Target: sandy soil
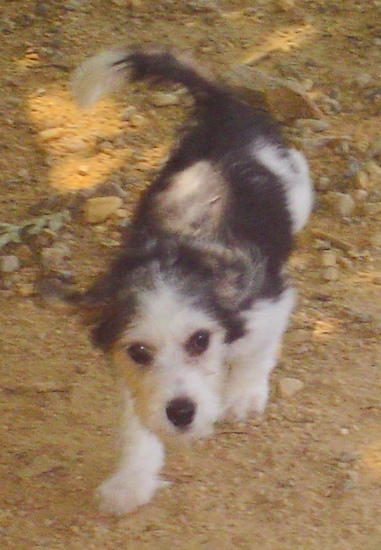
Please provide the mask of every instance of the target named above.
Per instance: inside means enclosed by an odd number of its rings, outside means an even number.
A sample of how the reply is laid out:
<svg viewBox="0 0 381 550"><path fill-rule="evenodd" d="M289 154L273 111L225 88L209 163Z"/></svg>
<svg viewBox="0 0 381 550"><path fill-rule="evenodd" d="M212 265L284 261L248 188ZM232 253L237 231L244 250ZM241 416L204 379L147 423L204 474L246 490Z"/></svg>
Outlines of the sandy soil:
<svg viewBox="0 0 381 550"><path fill-rule="evenodd" d="M183 117L185 99L177 106L155 107L151 93L140 89L100 104L89 114L80 114L71 102L67 87L70 72L80 60L106 44L122 41L173 43L189 49L213 70L227 74L232 64L247 61L273 78L294 78L321 110L329 126L319 130L292 125L286 130L308 157L318 189L316 210L290 265L300 296L273 380L271 400L264 419L239 425L221 425L214 436L187 449L174 448L169 454L164 476L172 483L156 495L152 503L121 519L99 513L93 491L112 468L114 438L118 415L117 383L108 364L90 345L78 321L53 308L42 307L32 288L40 269L26 243L10 243L0 251L1 258L15 254L22 264L18 271L2 274L0 322L1 475L0 492L0 548L5 549L186 549L379 550L381 546L381 342L381 238L380 234L381 200L381 94L381 2L370 0L272 0L210 2L57 0L30 2L19 0L0 5L0 72L1 222L20 225L43 214L70 210L72 218L55 231L44 228L36 236L40 248L63 242L71 252L65 264L79 286L86 284L111 256L119 235L117 215L98 227L87 224L79 208L85 192L67 194L67 190L108 182L126 191L121 217L126 216L167 148L174 127ZM304 385L294 396L284 397L278 385L287 376L301 381ZM336 191L355 198L354 207L343 214Z"/></svg>

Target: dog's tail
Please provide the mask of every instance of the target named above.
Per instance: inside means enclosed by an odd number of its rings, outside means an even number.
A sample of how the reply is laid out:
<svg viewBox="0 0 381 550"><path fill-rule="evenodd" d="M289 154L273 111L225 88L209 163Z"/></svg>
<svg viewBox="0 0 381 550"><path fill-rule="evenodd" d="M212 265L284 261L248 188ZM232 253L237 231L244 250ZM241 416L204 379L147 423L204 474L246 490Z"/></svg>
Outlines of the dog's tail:
<svg viewBox="0 0 381 550"><path fill-rule="evenodd" d="M219 85L213 82L199 72L188 58L181 54L175 54L171 51L163 48L143 47L136 47L116 50L106 50L85 61L75 72L73 82L73 90L75 98L80 106L90 106L102 96L119 89L124 82L129 81L131 82L145 80L165 81L181 85L188 89L198 107L204 105L221 93L223 93Z"/></svg>

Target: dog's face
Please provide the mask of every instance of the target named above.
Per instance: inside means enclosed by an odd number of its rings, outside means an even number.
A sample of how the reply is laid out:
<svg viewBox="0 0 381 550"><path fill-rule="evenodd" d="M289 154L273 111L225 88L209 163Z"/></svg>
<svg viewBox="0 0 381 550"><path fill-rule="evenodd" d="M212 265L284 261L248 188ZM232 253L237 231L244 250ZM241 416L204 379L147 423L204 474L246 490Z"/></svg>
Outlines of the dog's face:
<svg viewBox="0 0 381 550"><path fill-rule="evenodd" d="M219 418L221 411L221 396L224 377L224 362L227 345L225 341L225 330L211 315L196 306L166 283L161 282L155 288L139 294L138 301L134 315L113 346L111 352L112 358L132 397L134 410L145 425L157 432L175 433L195 437L202 437L210 433L213 424Z"/></svg>
<svg viewBox="0 0 381 550"><path fill-rule="evenodd" d="M244 327L240 313L241 303L263 279L263 265L250 265L240 250L236 253L217 246L207 247L193 242L162 239L155 244L149 243L130 251L116 262L109 272L94 285L82 298L82 306L93 311L93 337L95 343L109 353L129 391L135 411L145 425L155 431L201 437L210 433L213 425L221 416L223 387L226 373L226 359L230 343L244 334Z"/></svg>

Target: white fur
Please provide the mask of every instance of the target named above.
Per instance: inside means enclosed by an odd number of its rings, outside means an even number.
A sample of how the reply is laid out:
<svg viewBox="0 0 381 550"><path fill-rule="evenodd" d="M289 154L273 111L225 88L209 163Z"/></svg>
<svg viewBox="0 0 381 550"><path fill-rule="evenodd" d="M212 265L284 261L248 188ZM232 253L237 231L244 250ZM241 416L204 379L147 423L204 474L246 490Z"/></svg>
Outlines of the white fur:
<svg viewBox="0 0 381 550"><path fill-rule="evenodd" d="M164 446L156 435L143 427L139 419L132 411L131 404L128 399L121 432L120 453L119 464L114 474L103 483L98 489L98 495L101 500L101 508L118 515L131 512L137 507L149 502L156 491L163 483L160 479L159 474L164 464Z"/></svg>
<svg viewBox="0 0 381 550"><path fill-rule="evenodd" d="M126 65L114 67L114 64L123 60L126 55L126 51L110 50L106 50L90 58L86 61L75 71L72 82L72 90L77 103L81 107L88 107L92 105L100 98L112 92L117 91L126 80Z"/></svg>
<svg viewBox="0 0 381 550"><path fill-rule="evenodd" d="M223 333L219 325L202 311L197 309L162 281L157 288L141 297L142 301L139 317L134 327L130 328L125 336L127 341L146 342L155 352L155 359L148 372L142 375L138 390L139 395L134 396L139 413L148 427L160 432L175 434L176 430L166 418L165 405L174 398L187 397L197 404L196 416L187 434L193 437L202 437L209 434L221 411L220 390L222 379L221 365L223 361L226 346L223 342ZM200 357L189 357L184 349L184 344L192 333L201 328L209 330L212 334L211 342L207 351Z"/></svg>
<svg viewBox="0 0 381 550"><path fill-rule="evenodd" d="M238 420L244 420L249 414L258 415L263 412L267 403L269 388L269 376L276 363L278 347L283 333L286 329L287 323L295 301L295 291L289 287L277 300L262 300L256 303L250 311L245 314L247 320L246 335L232 344L227 358L230 368L229 375L226 382L225 405L225 416Z"/></svg>
<svg viewBox="0 0 381 550"><path fill-rule="evenodd" d="M215 422L225 417L243 420L248 414L261 414L265 408L268 396L268 377L276 362L277 349L293 306L295 293L290 287L276 300L263 300L257 303L245 314L247 319L247 335L230 345L224 343L222 331L216 321L181 297L177 291L160 281L157 288L145 294L134 326L124 335L123 346L135 340L146 342L155 352L154 362L146 372L138 373L138 366L125 366L134 369L134 380L129 390L125 390L125 411L121 434L121 449L119 465L116 472L98 488L103 508L118 514L126 513L150 501L156 491L162 484L159 474L164 462L164 446L158 437L172 435L184 438L203 437L210 434ZM189 429L184 433L171 424L166 415L166 406L173 399L186 396L197 404L195 417ZM183 344L194 330L207 329L212 333L210 348L200 357L190 357L185 353Z"/></svg>
<svg viewBox="0 0 381 550"><path fill-rule="evenodd" d="M307 162L303 154L295 149L282 149L262 140L255 142L253 149L253 154L259 162L265 166L282 180L285 186L288 202L288 206L292 217L293 227L293 232L295 233L302 229L307 221L312 209L313 199L313 190Z"/></svg>

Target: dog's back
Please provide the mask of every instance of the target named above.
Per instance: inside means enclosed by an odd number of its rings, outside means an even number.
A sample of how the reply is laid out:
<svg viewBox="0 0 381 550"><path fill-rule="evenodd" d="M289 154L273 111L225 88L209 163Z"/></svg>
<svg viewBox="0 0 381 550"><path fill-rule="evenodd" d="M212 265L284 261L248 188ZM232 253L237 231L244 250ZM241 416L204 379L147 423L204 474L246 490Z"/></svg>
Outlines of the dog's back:
<svg viewBox="0 0 381 550"><path fill-rule="evenodd" d="M155 233L159 230L223 241L226 246L232 241L247 246L256 246L269 261L270 271L277 271L290 253L293 226L297 225L289 208L285 179L297 179L298 167L282 139L277 125L269 114L259 109L254 109L239 100L225 87L213 82L196 70L188 59L160 48L130 48L124 50L104 52L85 63L77 72L74 86L77 98L81 104L87 105L127 80L133 81L146 79L176 83L186 87L195 100L195 111L191 121L161 172L143 198L133 226L138 230ZM273 162L283 166L283 175L274 171ZM309 212L309 204L304 209Z"/></svg>

